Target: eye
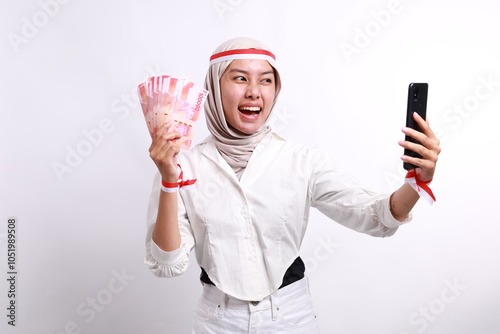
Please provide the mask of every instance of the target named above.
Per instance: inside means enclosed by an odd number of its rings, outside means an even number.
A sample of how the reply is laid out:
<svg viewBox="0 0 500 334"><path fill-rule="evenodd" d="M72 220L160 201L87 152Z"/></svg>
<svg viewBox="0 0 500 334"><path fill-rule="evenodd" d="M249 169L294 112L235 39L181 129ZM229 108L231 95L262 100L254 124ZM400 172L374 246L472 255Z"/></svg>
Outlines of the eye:
<svg viewBox="0 0 500 334"><path fill-rule="evenodd" d="M233 80L238 81L246 81L245 77L241 76L237 76L236 78L235 76Z"/></svg>
<svg viewBox="0 0 500 334"><path fill-rule="evenodd" d="M266 78L262 80L262 82L267 83L273 83L273 79L269 78Z"/></svg>

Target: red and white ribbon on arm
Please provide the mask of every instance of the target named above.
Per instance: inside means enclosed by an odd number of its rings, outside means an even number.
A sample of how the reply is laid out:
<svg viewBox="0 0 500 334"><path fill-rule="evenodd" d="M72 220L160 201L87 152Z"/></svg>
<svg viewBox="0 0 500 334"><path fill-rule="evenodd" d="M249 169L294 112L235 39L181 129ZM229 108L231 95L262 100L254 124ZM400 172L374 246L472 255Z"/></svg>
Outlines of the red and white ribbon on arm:
<svg viewBox="0 0 500 334"><path fill-rule="evenodd" d="M429 181L422 181L417 177L415 169L411 169L413 170L409 170L405 178L405 183L408 183L418 194L432 205L436 200L435 196L429 186L432 181L432 179Z"/></svg>
<svg viewBox="0 0 500 334"><path fill-rule="evenodd" d="M177 191L178 189L182 187L186 187L194 184L197 180L197 179L184 180L183 177L183 172L181 167L178 163L178 170L179 172L178 181L174 183L168 183L162 180L162 184L161 187L162 191L169 193L173 193Z"/></svg>
<svg viewBox="0 0 500 334"><path fill-rule="evenodd" d="M180 188L189 186L194 184L197 180L198 179L194 179L184 180L183 177L183 173L182 168L178 163L179 170L180 168L180 173L178 179L178 183Z"/></svg>

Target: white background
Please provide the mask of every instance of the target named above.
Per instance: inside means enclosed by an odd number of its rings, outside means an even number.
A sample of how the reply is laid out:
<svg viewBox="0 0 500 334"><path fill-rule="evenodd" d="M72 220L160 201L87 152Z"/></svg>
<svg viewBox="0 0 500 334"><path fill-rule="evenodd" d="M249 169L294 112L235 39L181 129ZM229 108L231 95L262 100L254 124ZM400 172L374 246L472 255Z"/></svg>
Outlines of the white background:
<svg viewBox="0 0 500 334"><path fill-rule="evenodd" d="M193 309L201 290L195 261L186 274L174 279L155 278L143 263L146 208L155 167L148 155L149 137L134 89L150 74L182 75L202 85L211 52L229 37L248 36L264 41L276 53L284 87L271 124L284 138L326 148L340 167L355 175L362 183L381 192L391 192L401 184L404 176L397 141L404 137L400 131L405 119L407 86L411 82L428 82L430 87L428 109L429 121L441 138L443 150L432 187L438 199L433 207L422 201L414 209L414 220L388 239L377 239L350 231L314 212L302 251L323 333L441 334L500 333L500 242L498 155L500 90L500 48L498 38L500 5L488 0L270 1L261 0L111 1L1 0L0 147L0 305L1 333L189 333ZM16 327L7 325L7 218L18 217L18 271ZM198 143L209 134L202 119L195 138Z"/></svg>

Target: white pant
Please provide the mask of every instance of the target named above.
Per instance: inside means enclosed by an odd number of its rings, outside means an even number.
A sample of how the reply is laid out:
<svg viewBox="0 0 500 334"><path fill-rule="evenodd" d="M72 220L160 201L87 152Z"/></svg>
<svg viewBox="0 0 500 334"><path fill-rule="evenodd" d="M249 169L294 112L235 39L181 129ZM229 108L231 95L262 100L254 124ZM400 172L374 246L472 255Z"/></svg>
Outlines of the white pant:
<svg viewBox="0 0 500 334"><path fill-rule="evenodd" d="M255 334L277 334L281 333L300 334L315 334L320 333L309 290L307 277L285 287L259 302L243 301L229 296L212 285L204 284L203 292L194 315L194 323L193 334L223 334L227 333L234 334L242 333Z"/></svg>

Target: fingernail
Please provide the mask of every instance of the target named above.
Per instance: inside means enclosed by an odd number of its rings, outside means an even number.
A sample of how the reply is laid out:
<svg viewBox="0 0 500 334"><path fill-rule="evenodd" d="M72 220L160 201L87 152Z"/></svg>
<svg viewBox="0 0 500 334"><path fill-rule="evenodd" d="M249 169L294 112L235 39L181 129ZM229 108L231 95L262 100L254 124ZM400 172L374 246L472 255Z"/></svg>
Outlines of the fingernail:
<svg viewBox="0 0 500 334"><path fill-rule="evenodd" d="M410 130L409 129L408 127L404 127L400 130L402 130L402 132L406 133Z"/></svg>

